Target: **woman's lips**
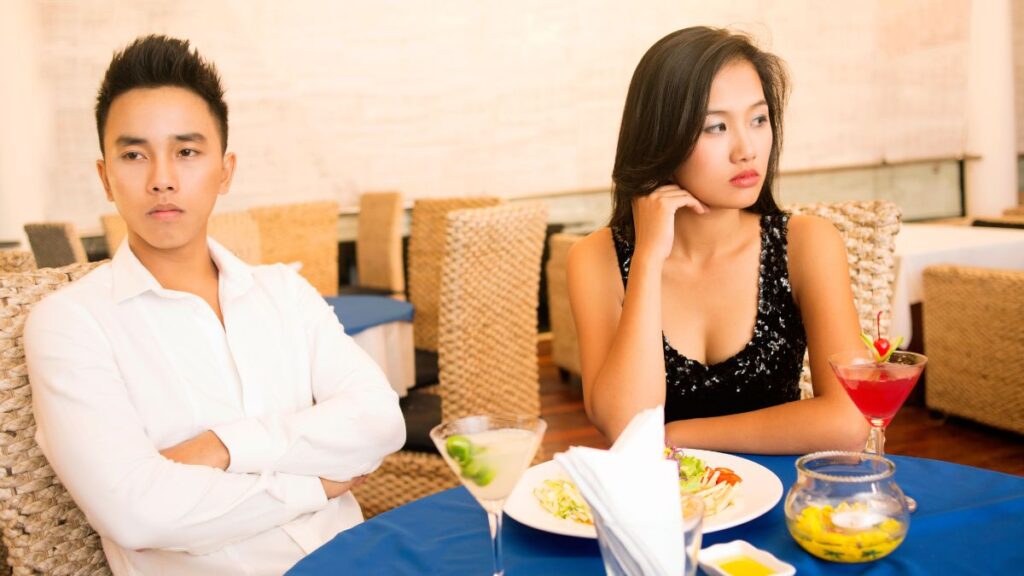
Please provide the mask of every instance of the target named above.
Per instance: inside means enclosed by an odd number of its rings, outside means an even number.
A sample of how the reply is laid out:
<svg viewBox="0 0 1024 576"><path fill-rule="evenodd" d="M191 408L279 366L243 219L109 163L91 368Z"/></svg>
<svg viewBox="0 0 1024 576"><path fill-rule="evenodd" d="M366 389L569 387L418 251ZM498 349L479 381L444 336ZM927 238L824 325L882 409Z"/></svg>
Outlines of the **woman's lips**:
<svg viewBox="0 0 1024 576"><path fill-rule="evenodd" d="M759 173L753 170L749 170L740 173L733 177L730 181L732 184L738 187L745 188L755 186L759 183L760 179Z"/></svg>

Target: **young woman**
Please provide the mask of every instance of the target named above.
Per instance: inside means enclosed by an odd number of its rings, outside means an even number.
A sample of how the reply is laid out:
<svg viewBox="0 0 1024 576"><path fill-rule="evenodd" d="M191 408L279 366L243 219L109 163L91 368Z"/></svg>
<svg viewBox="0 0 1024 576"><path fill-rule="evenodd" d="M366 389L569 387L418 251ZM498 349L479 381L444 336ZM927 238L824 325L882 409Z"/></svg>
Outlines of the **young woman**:
<svg viewBox="0 0 1024 576"><path fill-rule="evenodd" d="M780 59L755 47L747 37L717 29L697 27L677 31L660 40L644 55L633 76L625 104L614 169L614 205L610 225L589 235L571 250L568 268L570 296L580 343L585 405L590 420L610 439L614 440L639 409L665 404L667 441L673 445L752 453L800 453L823 449L862 449L869 428L830 370L827 355L861 346L843 242L829 221L807 216L790 216L779 209L771 194L782 142L782 114L786 91L786 73ZM815 398L801 401L798 383L805 349L809 350Z"/></svg>

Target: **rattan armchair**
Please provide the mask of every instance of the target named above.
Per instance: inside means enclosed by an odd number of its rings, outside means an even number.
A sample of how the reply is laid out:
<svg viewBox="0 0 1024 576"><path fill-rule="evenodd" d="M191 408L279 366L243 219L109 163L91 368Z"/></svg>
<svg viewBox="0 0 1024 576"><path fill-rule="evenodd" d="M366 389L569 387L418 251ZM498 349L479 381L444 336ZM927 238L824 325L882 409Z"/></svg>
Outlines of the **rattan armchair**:
<svg viewBox="0 0 1024 576"><path fill-rule="evenodd" d="M16 575L43 574L110 574L99 539L50 467L34 439L35 423L22 339L24 323L33 305L48 294L89 272L97 263L87 263L13 274L0 274L0 431L0 516L3 542L7 550L7 560Z"/></svg>
<svg viewBox="0 0 1024 576"><path fill-rule="evenodd" d="M440 285L439 344L440 370L440 413L434 420L447 420L478 413L512 413L540 415L540 405L536 337L539 279L546 224L546 207L538 202L454 211L448 215ZM408 502L459 484L456 478L427 439L414 437L429 430L410 430L406 449L390 456L355 492L366 516L372 516ZM418 452L409 448L413 443L421 447Z"/></svg>
<svg viewBox="0 0 1024 576"><path fill-rule="evenodd" d="M855 303L862 331L870 334L874 333L877 312L883 311L882 324L885 333L891 318L891 309L895 277L895 238L900 226L901 212L897 205L888 201L847 201L835 203L820 203L793 205L786 208L794 214L809 214L830 220L836 227L844 239ZM805 354L801 385L802 395L807 398L813 395L808 360Z"/></svg>
<svg viewBox="0 0 1024 576"><path fill-rule="evenodd" d="M567 374L581 375L579 344L569 299L567 275L567 267L568 253L573 244L583 238L579 235L562 233L552 235L549 240L549 259L546 266L548 307L552 337L551 344L552 361L559 369L564 379Z"/></svg>
<svg viewBox="0 0 1024 576"><path fill-rule="evenodd" d="M438 348L438 328L442 262L445 250L446 218L449 212L462 209L480 208L497 205L501 200L491 197L475 197L471 198L445 198L416 200L413 205L409 246L409 298L416 311L414 318L414 335L416 348L436 352Z"/></svg>
<svg viewBox="0 0 1024 576"><path fill-rule="evenodd" d="M26 272L35 270L36 266L34 258L31 252L20 250L0 250L0 273L7 273Z"/></svg>
<svg viewBox="0 0 1024 576"><path fill-rule="evenodd" d="M87 261L87 256L80 238L73 224L66 222L50 222L46 223L29 223L24 225L24 229L28 238L38 268L60 267L76 263L83 263Z"/></svg>
<svg viewBox="0 0 1024 576"><path fill-rule="evenodd" d="M398 192L368 192L361 195L357 226L356 258L358 277L358 289L367 289L404 296L406 286L402 246L403 196Z"/></svg>
<svg viewBox="0 0 1024 576"><path fill-rule="evenodd" d="M925 402L929 408L1024 435L1024 271L989 269L944 265L925 268L923 275L923 305L924 348L929 359L926 368Z"/></svg>
<svg viewBox="0 0 1024 576"><path fill-rule="evenodd" d="M262 254L262 263L302 263L300 273L324 296L337 295L339 282L338 263L338 219L339 209L337 203L332 201L317 202L259 207L249 209L258 224Z"/></svg>

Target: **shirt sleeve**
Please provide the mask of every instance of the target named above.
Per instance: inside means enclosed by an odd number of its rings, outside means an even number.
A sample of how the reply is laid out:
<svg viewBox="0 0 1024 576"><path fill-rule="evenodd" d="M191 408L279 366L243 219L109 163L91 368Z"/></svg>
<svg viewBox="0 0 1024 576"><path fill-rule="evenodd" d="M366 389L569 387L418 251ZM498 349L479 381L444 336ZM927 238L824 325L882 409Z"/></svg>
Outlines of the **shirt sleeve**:
<svg viewBox="0 0 1024 576"><path fill-rule="evenodd" d="M50 298L36 305L25 326L25 347L37 425L36 440L56 473L97 533L128 549L156 548L195 553L206 553L280 525L304 513L320 510L327 504L323 489L317 477L282 474L247 474L231 473L205 466L179 464L163 457L149 438L132 403L109 344L97 321L83 308L71 301Z"/></svg>
<svg viewBox="0 0 1024 576"><path fill-rule="evenodd" d="M291 413L275 413L258 417L250 417L216 426L212 429L227 447L231 456L228 471L254 473L269 471L318 476L332 480L343 481L373 472L385 456L400 449L405 441L405 426L396 394L378 365L346 334L332 310L311 285L293 271L281 269L285 273L307 336L311 366L311 389L314 405Z"/></svg>

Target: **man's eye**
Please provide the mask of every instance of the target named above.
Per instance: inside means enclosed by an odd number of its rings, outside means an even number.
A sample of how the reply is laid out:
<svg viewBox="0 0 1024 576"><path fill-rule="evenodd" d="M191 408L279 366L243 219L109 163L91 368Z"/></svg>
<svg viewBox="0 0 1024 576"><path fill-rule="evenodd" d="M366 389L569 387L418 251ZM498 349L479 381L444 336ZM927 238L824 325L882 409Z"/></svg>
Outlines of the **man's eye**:
<svg viewBox="0 0 1024 576"><path fill-rule="evenodd" d="M129 151L122 154L122 158L126 160L136 160L144 158L141 153L134 151Z"/></svg>
<svg viewBox="0 0 1024 576"><path fill-rule="evenodd" d="M198 151L194 149L187 148L180 151L180 155L186 157L193 157L199 155Z"/></svg>

